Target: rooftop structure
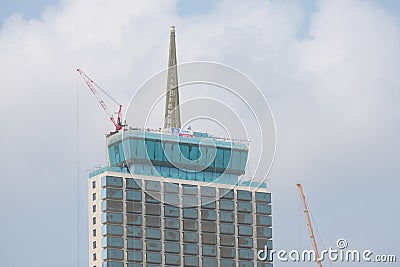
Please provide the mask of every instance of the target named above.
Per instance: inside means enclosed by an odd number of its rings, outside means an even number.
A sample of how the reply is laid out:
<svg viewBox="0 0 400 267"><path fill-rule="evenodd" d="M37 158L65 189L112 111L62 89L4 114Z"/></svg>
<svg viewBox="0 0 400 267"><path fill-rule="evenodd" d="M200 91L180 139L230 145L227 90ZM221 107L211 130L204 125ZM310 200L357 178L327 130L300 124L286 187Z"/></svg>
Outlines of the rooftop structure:
<svg viewBox="0 0 400 267"><path fill-rule="evenodd" d="M207 133L181 129L178 85L176 63L175 28L171 26L169 63L164 128L159 130L124 127L109 134L106 139L107 147L107 166L90 173L88 183L89 249L89 267L152 267L167 266L246 267L272 267L272 263L257 259L257 251L266 247L272 248L272 240L271 195L263 184L254 184L240 181L240 177L245 173L248 159L248 145L243 142L215 137Z"/></svg>

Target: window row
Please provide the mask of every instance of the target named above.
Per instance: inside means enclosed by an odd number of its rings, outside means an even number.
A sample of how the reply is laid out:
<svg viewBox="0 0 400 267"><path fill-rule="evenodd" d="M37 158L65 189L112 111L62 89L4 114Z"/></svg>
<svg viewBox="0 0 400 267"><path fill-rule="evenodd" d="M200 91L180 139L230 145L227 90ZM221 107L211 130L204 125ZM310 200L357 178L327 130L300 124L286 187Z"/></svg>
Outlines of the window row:
<svg viewBox="0 0 400 267"><path fill-rule="evenodd" d="M126 260L129 262L143 262L143 255L147 256L146 257L145 263L162 264L162 254L157 251L153 252L131 251L127 251L126 256ZM227 247L219 247L219 253L220 257L235 260L237 252L239 260L253 260L255 256L254 250L250 249L239 249L236 251L235 249ZM198 266L199 259L198 257L199 251L198 246L190 244L183 246L187 253L182 257L183 258L184 266ZM115 260L124 261L124 251L116 249L105 249L103 251L102 260ZM174 254L165 254L165 264L174 265L179 265L181 264L181 256Z"/></svg>
<svg viewBox="0 0 400 267"><path fill-rule="evenodd" d="M219 237L220 243L219 241L220 246L227 247L235 247L235 239L237 239L237 246L241 248L253 248L255 244L257 249L263 249L266 245L270 250L272 247L272 240L268 239L254 239L251 237L235 237L231 235L220 235ZM102 239L102 248L124 248L124 239L121 237L111 237L107 236ZM215 243L206 235L208 246L206 242L202 247L202 256L217 256L217 248L216 244L208 244L211 243ZM143 250L143 240L140 238L127 238L127 249L132 250ZM161 251L162 247L162 241L158 240L146 240L146 250L151 251ZM180 253L180 243L172 242L164 242L164 246L165 252L174 253ZM196 251L195 255L199 254L198 253L198 245L185 244L183 251L186 254L193 254L188 250ZM96 242L93 242L92 246L95 250L96 246Z"/></svg>
<svg viewBox="0 0 400 267"><path fill-rule="evenodd" d="M236 213L236 214L228 212L219 212L219 220L223 226L223 222L228 222L233 223L236 215L237 223L240 224L244 224L253 225L253 215L245 213ZM145 226L161 227L161 206L152 206L146 205ZM165 218L163 219L165 228L179 229L180 222L179 218L179 209L169 209L174 207L164 206ZM122 224L124 217L122 213L116 213L108 212L102 214L102 224ZM204 229L209 226L206 225L215 224L217 217L217 212L210 210L201 210L201 223ZM197 210L190 210L183 211L183 227L185 230L187 225L194 224L198 225ZM125 216L125 223L129 225L142 225L142 215L140 214L127 213ZM256 215L256 221L255 225L268 227L272 225L272 218L267 215ZM93 217L93 224L96 224L96 217ZM198 230L198 226L194 229L189 229L189 225L187 230ZM232 226L234 224L228 224Z"/></svg>
<svg viewBox="0 0 400 267"><path fill-rule="evenodd" d="M181 193L185 195L199 195L205 197L217 197L217 190L213 187L190 185L185 184L181 185L175 183L163 182L163 192L175 194ZM145 189L146 191L161 192L162 186L161 181L135 179L131 178L126 178L126 189L136 189L138 190ZM123 188L123 178L121 177L106 176L102 178L102 187L108 187ZM266 192L254 192L255 202L270 204L271 200L271 194ZM239 200L249 201L253 200L253 194L251 191L243 190L236 190L236 199ZM234 199L235 191L231 189L223 188L218 189L218 198ZM120 200L122 197L122 193L120 190L116 196ZM111 198L112 193L111 190L109 193ZM95 181L93 181L93 185L95 188ZM142 181L145 184L143 189Z"/></svg>

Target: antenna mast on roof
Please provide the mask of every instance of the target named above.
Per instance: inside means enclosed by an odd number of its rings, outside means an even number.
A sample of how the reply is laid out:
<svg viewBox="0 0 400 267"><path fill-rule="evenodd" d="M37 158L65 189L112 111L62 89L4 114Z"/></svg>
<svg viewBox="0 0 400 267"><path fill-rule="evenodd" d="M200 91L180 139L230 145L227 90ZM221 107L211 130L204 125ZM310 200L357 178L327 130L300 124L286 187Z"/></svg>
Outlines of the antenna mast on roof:
<svg viewBox="0 0 400 267"><path fill-rule="evenodd" d="M164 129L181 128L180 112L179 101L179 91L178 87L177 66L176 49L175 38L175 26L171 26L170 31L170 39L169 54L168 69L167 86L166 101L165 110Z"/></svg>

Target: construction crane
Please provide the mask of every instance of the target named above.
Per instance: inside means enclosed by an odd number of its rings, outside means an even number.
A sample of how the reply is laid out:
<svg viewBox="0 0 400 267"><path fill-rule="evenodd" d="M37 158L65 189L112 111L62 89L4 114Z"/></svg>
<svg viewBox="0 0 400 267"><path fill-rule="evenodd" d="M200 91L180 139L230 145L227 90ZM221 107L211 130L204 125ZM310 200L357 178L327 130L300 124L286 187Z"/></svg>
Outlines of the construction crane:
<svg viewBox="0 0 400 267"><path fill-rule="evenodd" d="M311 220L310 212L307 203L303 188L301 184L299 183L300 184L296 184L298 188L301 201L304 213L306 220L307 226L311 241L316 256L317 266L322 267L322 264L319 251L314 232L314 229Z"/></svg>
<svg viewBox="0 0 400 267"><path fill-rule="evenodd" d="M80 69L77 69L77 71L82 77L102 108L106 113L115 127L115 131L114 132L110 132L110 134L115 133L122 129L123 125L122 124L122 115L121 117L122 109L122 105L117 101L103 89L98 85L86 74ZM119 106L119 108L117 112L114 113L117 115L115 120L114 115L109 110L107 106L100 96L99 96L97 91L96 88L100 90L115 103Z"/></svg>

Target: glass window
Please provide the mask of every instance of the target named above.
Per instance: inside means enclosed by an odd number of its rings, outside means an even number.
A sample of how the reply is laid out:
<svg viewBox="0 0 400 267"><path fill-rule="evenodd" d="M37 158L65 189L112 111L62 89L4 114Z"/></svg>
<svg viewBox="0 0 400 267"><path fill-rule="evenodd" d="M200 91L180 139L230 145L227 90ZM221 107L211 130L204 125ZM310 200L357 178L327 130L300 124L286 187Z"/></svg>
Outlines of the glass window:
<svg viewBox="0 0 400 267"><path fill-rule="evenodd" d="M93 193L92 196L92 200L95 201L96 199L96 193Z"/></svg>
<svg viewBox="0 0 400 267"><path fill-rule="evenodd" d="M141 227L130 226L126 226L126 234L128 237L141 238L143 235L143 231Z"/></svg>
<svg viewBox="0 0 400 267"><path fill-rule="evenodd" d="M164 203L171 205L179 205L179 195L177 194L165 194L164 197Z"/></svg>
<svg viewBox="0 0 400 267"><path fill-rule="evenodd" d="M122 198L122 189L110 188L103 188L102 191L102 199L112 199L121 200Z"/></svg>
<svg viewBox="0 0 400 267"><path fill-rule="evenodd" d="M147 241L146 244L146 250L151 251L156 251L161 252L161 247L162 249L161 242L159 241Z"/></svg>
<svg viewBox="0 0 400 267"><path fill-rule="evenodd" d="M217 149L215 157L215 166L218 168L223 168L223 150L221 149Z"/></svg>
<svg viewBox="0 0 400 267"><path fill-rule="evenodd" d="M252 212L252 203L250 202L244 202L238 201L237 204L237 210L241 212Z"/></svg>
<svg viewBox="0 0 400 267"><path fill-rule="evenodd" d="M223 200L223 199L219 201L220 203L220 209L223 210L228 210L233 211L234 209L234 202L229 200Z"/></svg>
<svg viewBox="0 0 400 267"><path fill-rule="evenodd" d="M270 240L266 238L260 238L262 239L257 239L257 245L256 243L258 249L264 249L266 245L269 249L271 249L273 248L272 240Z"/></svg>
<svg viewBox="0 0 400 267"><path fill-rule="evenodd" d="M161 199L161 195L162 194L153 192L150 194L145 193L145 202L148 203L152 203L159 204Z"/></svg>
<svg viewBox="0 0 400 267"><path fill-rule="evenodd" d="M198 217L198 210L196 209L184 208L183 211L183 218L197 219Z"/></svg>
<svg viewBox="0 0 400 267"><path fill-rule="evenodd" d="M96 235L96 229L93 229L92 234L93 237L97 236Z"/></svg>
<svg viewBox="0 0 400 267"><path fill-rule="evenodd" d="M165 246L165 252L174 253L180 253L180 245L179 243L171 242L165 242L164 245L165 243L164 248Z"/></svg>
<svg viewBox="0 0 400 267"><path fill-rule="evenodd" d="M141 251L127 251L127 259L128 261L143 262L143 255ZM139 266L141 266L140 264ZM129 264L128 265L129 267Z"/></svg>
<svg viewBox="0 0 400 267"><path fill-rule="evenodd" d="M220 245L223 246L235 246L235 240L233 235L225 235L221 234L220 237Z"/></svg>
<svg viewBox="0 0 400 267"><path fill-rule="evenodd" d="M236 262L234 260L222 259L220 261L220 267L234 267L236 266Z"/></svg>
<svg viewBox="0 0 400 267"><path fill-rule="evenodd" d="M180 227L180 221L177 219L169 218L165 218L164 221L164 226L165 228L174 229L179 229Z"/></svg>
<svg viewBox="0 0 400 267"><path fill-rule="evenodd" d="M224 151L224 155L223 168L229 168L230 164L231 156L231 150L229 149L225 149Z"/></svg>
<svg viewBox="0 0 400 267"><path fill-rule="evenodd" d="M221 223L220 226L220 233L225 234L235 234L234 225L234 224Z"/></svg>
<svg viewBox="0 0 400 267"><path fill-rule="evenodd" d="M197 244L184 244L183 246L183 250L184 254L198 255L199 253L199 248Z"/></svg>
<svg viewBox="0 0 400 267"><path fill-rule="evenodd" d="M232 169L239 170L240 170L240 152L238 151L232 151L232 157L231 161Z"/></svg>
<svg viewBox="0 0 400 267"><path fill-rule="evenodd" d="M162 145L160 141L155 141L154 144L154 148L155 152L154 159L158 161L162 161L163 159L163 152Z"/></svg>
<svg viewBox="0 0 400 267"><path fill-rule="evenodd" d="M93 243L92 241L92 247L94 250L97 246L97 245L95 240Z"/></svg>
<svg viewBox="0 0 400 267"><path fill-rule="evenodd" d="M123 202L119 201L105 200L103 201L102 202L102 210L105 211L115 211L122 212L123 210Z"/></svg>
<svg viewBox="0 0 400 267"><path fill-rule="evenodd" d="M164 215L167 217L179 217L180 213L180 209L176 207L166 205L165 207L164 205Z"/></svg>
<svg viewBox="0 0 400 267"><path fill-rule="evenodd" d="M105 235L118 236L122 236L123 234L123 227L119 225L103 225L102 228L102 234Z"/></svg>
<svg viewBox="0 0 400 267"><path fill-rule="evenodd" d="M159 181L146 180L145 183L145 189L151 191L160 192L161 190L161 185Z"/></svg>
<svg viewBox="0 0 400 267"><path fill-rule="evenodd" d="M202 255L205 256L217 256L217 250L216 246L207 245L203 245L202 248Z"/></svg>
<svg viewBox="0 0 400 267"><path fill-rule="evenodd" d="M197 233L193 232L184 232L183 235L183 241L185 242L194 243L198 243L199 241L199 237Z"/></svg>
<svg viewBox="0 0 400 267"><path fill-rule="evenodd" d="M222 222L234 222L234 213L225 211L221 211L220 214L219 220Z"/></svg>
<svg viewBox="0 0 400 267"><path fill-rule="evenodd" d="M198 205L198 198L194 196L183 196L182 199L182 205L185 207L197 207Z"/></svg>
<svg viewBox="0 0 400 267"><path fill-rule="evenodd" d="M127 178L126 181L126 188L133 189L138 189L138 190L142 189L142 180L138 179Z"/></svg>
<svg viewBox="0 0 400 267"><path fill-rule="evenodd" d="M257 233L257 237L261 237L270 238L272 237L272 232L271 228L261 227L256 227Z"/></svg>
<svg viewBox="0 0 400 267"><path fill-rule="evenodd" d="M126 200L129 201L135 201L139 202L142 201L142 193L141 191L133 190L126 190Z"/></svg>
<svg viewBox="0 0 400 267"><path fill-rule="evenodd" d="M252 224L253 222L253 216L252 214L244 213L239 213L241 212L237 213L237 219L239 224Z"/></svg>
<svg viewBox="0 0 400 267"><path fill-rule="evenodd" d="M216 188L212 187L210 187L202 186L201 189L201 196L211 197L215 197L216 195Z"/></svg>
<svg viewBox="0 0 400 267"><path fill-rule="evenodd" d="M183 230L196 231L198 231L198 221L194 220L183 220Z"/></svg>
<svg viewBox="0 0 400 267"><path fill-rule="evenodd" d="M253 260L254 256L254 254L253 250L249 249L239 249L239 259L252 260Z"/></svg>
<svg viewBox="0 0 400 267"><path fill-rule="evenodd" d="M96 212L96 205L93 205L92 208L93 212Z"/></svg>
<svg viewBox="0 0 400 267"><path fill-rule="evenodd" d="M216 245L217 242L216 235L214 234L203 233L202 236L202 243L205 244Z"/></svg>
<svg viewBox="0 0 400 267"><path fill-rule="evenodd" d="M217 216L215 215L217 214L216 211L212 210L202 210L201 212L201 216L202 220L204 220L215 221Z"/></svg>
<svg viewBox="0 0 400 267"><path fill-rule="evenodd" d="M239 261L239 266L242 267L252 267L254 266L254 262L252 261ZM271 266L268 262L268 265L263 265L262 263L258 263L257 267L267 267Z"/></svg>
<svg viewBox="0 0 400 267"><path fill-rule="evenodd" d="M238 237L238 243L239 247L245 247L252 248L253 246L253 239L250 237Z"/></svg>
<svg viewBox="0 0 400 267"><path fill-rule="evenodd" d="M160 240L161 238L161 231L160 229L150 228L146 228L146 238L151 239L156 239Z"/></svg>
<svg viewBox="0 0 400 267"><path fill-rule="evenodd" d="M258 225L271 226L272 224L272 220L271 216L261 215L256 215L256 224Z"/></svg>
<svg viewBox="0 0 400 267"><path fill-rule="evenodd" d="M124 247L124 239L119 237L112 237L106 236L108 237L103 237L102 241L103 245L101 246L105 247L109 247L122 248Z"/></svg>
<svg viewBox="0 0 400 267"><path fill-rule="evenodd" d="M92 256L93 261L96 261L97 259L96 253L95 252Z"/></svg>
<svg viewBox="0 0 400 267"><path fill-rule="evenodd" d="M149 215L156 215L160 216L161 214L161 207L160 205L152 204L146 204L146 214Z"/></svg>
<svg viewBox="0 0 400 267"><path fill-rule="evenodd" d="M243 236L252 236L253 234L253 230L252 226L239 225L238 228L238 235Z"/></svg>
<svg viewBox="0 0 400 267"><path fill-rule="evenodd" d="M199 261L198 257L192 256L184 256L184 266L199 266Z"/></svg>
<svg viewBox="0 0 400 267"><path fill-rule="evenodd" d="M123 181L121 177L108 176L104 176L103 178L102 176L102 187L114 187L121 188L123 185Z"/></svg>
<svg viewBox="0 0 400 267"><path fill-rule="evenodd" d="M96 217L93 217L92 220L92 224L95 225L96 223Z"/></svg>
<svg viewBox="0 0 400 267"><path fill-rule="evenodd" d="M262 214L266 214L271 215L271 206L267 204L256 203L256 213Z"/></svg>
<svg viewBox="0 0 400 267"><path fill-rule="evenodd" d="M175 230L165 230L164 233L164 238L165 240L174 241L179 241L180 239L180 232Z"/></svg>
<svg viewBox="0 0 400 267"><path fill-rule="evenodd" d="M216 200L211 198L202 198L201 201L202 208L209 209L216 209Z"/></svg>
<svg viewBox="0 0 400 267"><path fill-rule="evenodd" d="M234 248L228 247L221 247L219 248L220 250L220 256L223 258L235 258L236 254L236 252Z"/></svg>
<svg viewBox="0 0 400 267"><path fill-rule="evenodd" d="M181 261L181 259L179 255L167 254L165 256L165 264L172 265L180 265Z"/></svg>
<svg viewBox="0 0 400 267"><path fill-rule="evenodd" d="M96 181L92 181L92 188L95 189L96 187Z"/></svg>
<svg viewBox="0 0 400 267"><path fill-rule="evenodd" d="M202 260L203 266L209 266L209 267L213 266L217 266L217 259L215 258L207 257L203 257Z"/></svg>
<svg viewBox="0 0 400 267"><path fill-rule="evenodd" d="M164 192L168 193L172 193L177 194L179 193L179 184L166 182L164 184Z"/></svg>
<svg viewBox="0 0 400 267"><path fill-rule="evenodd" d="M215 222L211 222L205 221L201 223L201 227L203 233L204 232L216 233L216 224Z"/></svg>
<svg viewBox="0 0 400 267"><path fill-rule="evenodd" d="M271 201L271 195L270 193L260 192L256 192L255 195L256 202L260 202L269 204Z"/></svg>
<svg viewBox="0 0 400 267"><path fill-rule="evenodd" d="M180 143L179 146L182 156L182 161L186 160L184 159L189 159L189 148L188 144L184 144Z"/></svg>
<svg viewBox="0 0 400 267"><path fill-rule="evenodd" d="M220 198L229 199L233 199L234 197L234 193L232 189L220 188L219 191L219 196Z"/></svg>
<svg viewBox="0 0 400 267"><path fill-rule="evenodd" d="M102 214L102 223L122 223L123 219L122 213L113 213L107 212Z"/></svg>
<svg viewBox="0 0 400 267"><path fill-rule="evenodd" d="M184 184L183 187L183 194L188 195L197 195L198 189L197 190L197 186L193 185L190 185Z"/></svg>
<svg viewBox="0 0 400 267"><path fill-rule="evenodd" d="M252 199L252 192L243 190L237 190L237 198L238 200L242 200L251 201Z"/></svg>
<svg viewBox="0 0 400 267"><path fill-rule="evenodd" d="M142 213L142 203L138 202L140 203L134 202L126 202L126 212L129 213Z"/></svg>
<svg viewBox="0 0 400 267"><path fill-rule="evenodd" d="M152 216L145 216L145 220L146 226L151 227L161 227L161 219L160 217Z"/></svg>
<svg viewBox="0 0 400 267"><path fill-rule="evenodd" d="M190 146L189 147L189 159L193 161L193 160L197 160L199 157L199 149L198 145L192 145Z"/></svg>
<svg viewBox="0 0 400 267"><path fill-rule="evenodd" d="M152 263L161 264L161 254L159 253L153 253L147 252L146 255L146 262L148 263Z"/></svg>
<svg viewBox="0 0 400 267"><path fill-rule="evenodd" d="M154 160L155 158L155 143L154 141L146 140L145 145L146 143L146 150L148 157L150 160Z"/></svg>
<svg viewBox="0 0 400 267"><path fill-rule="evenodd" d="M127 248L130 249L143 249L143 241L141 239L131 238L127 238Z"/></svg>
<svg viewBox="0 0 400 267"><path fill-rule="evenodd" d="M126 224L133 225L142 225L142 215L138 214L126 214Z"/></svg>

